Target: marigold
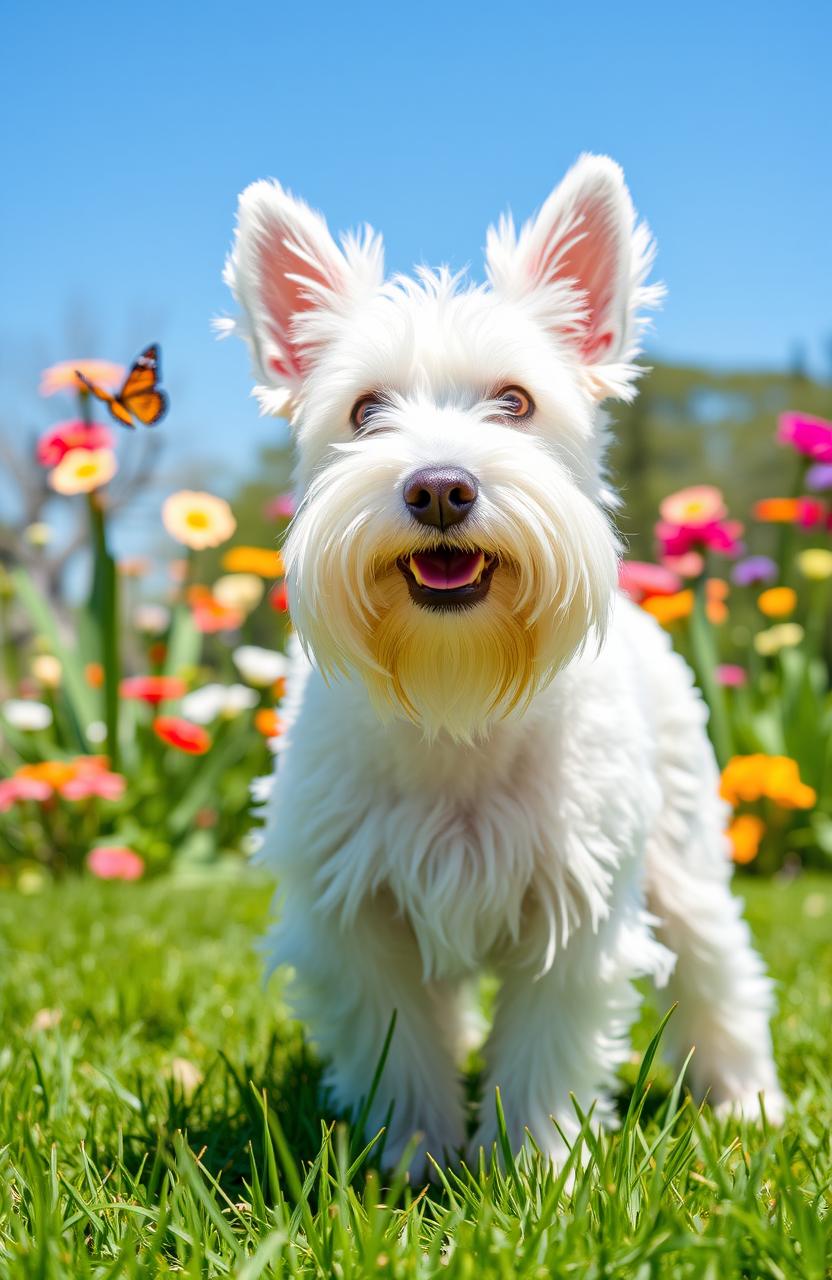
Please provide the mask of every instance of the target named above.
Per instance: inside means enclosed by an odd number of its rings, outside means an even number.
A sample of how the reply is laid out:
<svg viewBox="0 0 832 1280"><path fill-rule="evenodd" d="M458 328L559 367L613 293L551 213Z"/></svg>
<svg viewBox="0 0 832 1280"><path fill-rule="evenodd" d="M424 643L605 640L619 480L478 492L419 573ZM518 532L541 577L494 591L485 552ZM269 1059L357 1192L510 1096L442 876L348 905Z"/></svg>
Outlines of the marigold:
<svg viewBox="0 0 832 1280"><path fill-rule="evenodd" d="M761 841L766 829L765 824L756 814L742 814L734 818L728 829L728 835L731 845L732 860L738 864L749 864L757 855Z"/></svg>
<svg viewBox="0 0 832 1280"><path fill-rule="evenodd" d="M266 738L278 737L283 731L282 721L277 711L273 708L260 708L256 713L254 719L255 728Z"/></svg>
<svg viewBox="0 0 832 1280"><path fill-rule="evenodd" d="M651 596L644 600L641 607L655 618L663 626L669 626L674 623L690 616L694 606L694 593L690 588L670 595L662 596Z"/></svg>
<svg viewBox="0 0 832 1280"><path fill-rule="evenodd" d="M177 541L193 550L215 547L228 540L236 530L236 520L227 501L214 495L204 492L183 490L169 496L162 505L162 521L167 532Z"/></svg>
<svg viewBox="0 0 832 1280"><path fill-rule="evenodd" d="M71 496L82 493L89 493L101 487L110 481L116 473L117 465L115 453L108 448L96 449L76 448L68 451L59 463L49 474L48 483L54 491L65 496Z"/></svg>
<svg viewBox="0 0 832 1280"><path fill-rule="evenodd" d="M250 546L235 546L225 552L222 559L223 568L232 573L251 573L267 579L272 579L282 576L285 571L282 556L277 550Z"/></svg>
<svg viewBox="0 0 832 1280"><path fill-rule="evenodd" d="M816 792L801 780L797 762L789 757L755 754L732 757L722 771L720 789L721 796L735 807L740 803L751 803L766 798L785 808L811 808L816 801Z"/></svg>
<svg viewBox="0 0 832 1280"><path fill-rule="evenodd" d="M782 586L771 588L763 592L758 596L757 603L759 609L766 616L772 618L786 618L795 610L797 603L797 594L791 587Z"/></svg>
<svg viewBox="0 0 832 1280"><path fill-rule="evenodd" d="M124 367L115 363L98 359L65 360L42 371L39 391L42 396L49 396L60 391L78 391L86 393L86 389L77 376L78 370L93 382L109 387L116 387L126 375Z"/></svg>
<svg viewBox="0 0 832 1280"><path fill-rule="evenodd" d="M205 754L212 745L212 738L203 727L179 717L156 717L153 724L154 731L159 738L168 745L187 754L200 755Z"/></svg>

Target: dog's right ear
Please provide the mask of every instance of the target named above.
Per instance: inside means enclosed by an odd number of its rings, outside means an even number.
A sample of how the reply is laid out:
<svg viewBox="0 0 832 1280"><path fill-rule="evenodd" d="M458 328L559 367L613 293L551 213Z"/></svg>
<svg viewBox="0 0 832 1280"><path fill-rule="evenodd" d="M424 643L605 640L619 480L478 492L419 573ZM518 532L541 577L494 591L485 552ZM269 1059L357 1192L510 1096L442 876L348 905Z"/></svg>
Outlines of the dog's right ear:
<svg viewBox="0 0 832 1280"><path fill-rule="evenodd" d="M302 383L316 355L332 336L334 324L381 284L383 277L383 253L381 239L366 226L361 236L345 235L340 248L334 241L323 217L274 181L258 181L240 195L235 239L223 276L245 313L241 320L221 320L215 325L222 335L236 331L249 342L258 383L254 391L264 412L288 417Z"/></svg>

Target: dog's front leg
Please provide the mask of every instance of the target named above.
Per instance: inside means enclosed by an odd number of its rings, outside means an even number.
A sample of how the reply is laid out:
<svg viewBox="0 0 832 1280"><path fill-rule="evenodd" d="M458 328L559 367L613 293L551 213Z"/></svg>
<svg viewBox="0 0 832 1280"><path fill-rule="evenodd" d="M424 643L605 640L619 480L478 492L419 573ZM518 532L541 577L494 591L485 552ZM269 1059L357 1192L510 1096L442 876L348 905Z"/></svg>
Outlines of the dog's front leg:
<svg viewBox="0 0 832 1280"><path fill-rule="evenodd" d="M568 1152L559 1128L570 1144L581 1129L570 1095L574 1096L585 1113L594 1104L593 1120L602 1124L614 1123L614 1110L611 1098L616 1072L629 1050L628 1030L639 1006L639 996L624 972L605 962L599 937L585 926L574 935L548 972L537 977L533 966L509 963L499 968L502 983L492 1031L484 1047L487 1069L480 1124L474 1142L474 1152L482 1144L488 1153L497 1137L495 1090L499 1086L509 1140L515 1153L523 1146L527 1128L540 1149L559 1165Z"/></svg>
<svg viewBox="0 0 832 1280"><path fill-rule="evenodd" d="M414 1172L423 1172L425 1150L441 1161L443 1154L458 1151L464 1140L463 1095L453 1055L460 1036L456 991L443 982L424 982L418 945L407 922L399 916L384 895L363 905L354 921L345 926L290 891L275 938L275 961L295 967L293 998L299 1015L309 1026L311 1036L329 1062L325 1079L336 1107L357 1115L370 1089L394 1010L397 1019L384 1069L367 1120L366 1130L370 1136L385 1124L393 1107L384 1150L385 1165L395 1164L415 1133L420 1133L423 1139L411 1166Z"/></svg>

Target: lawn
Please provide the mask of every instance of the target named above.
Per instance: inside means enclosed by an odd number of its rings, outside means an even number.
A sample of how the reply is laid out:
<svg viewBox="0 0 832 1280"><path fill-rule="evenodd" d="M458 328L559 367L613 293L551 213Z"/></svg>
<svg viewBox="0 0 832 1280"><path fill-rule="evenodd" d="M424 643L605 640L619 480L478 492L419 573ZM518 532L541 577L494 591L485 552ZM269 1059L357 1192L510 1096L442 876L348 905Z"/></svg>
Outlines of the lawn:
<svg viewBox="0 0 832 1280"><path fill-rule="evenodd" d="M556 1179L536 1161L447 1170L429 1189L378 1176L346 1129L316 1109L317 1066L282 1002L280 974L263 990L255 944L270 908L267 885L217 872L211 877L116 885L75 880L31 894L0 894L3 1043L0 1049L0 1275L14 1277L284 1276L614 1277L820 1277L829 1274L832 1239L832 1087L830 1083L832 991L832 880L809 876L790 882L744 881L753 926L782 990L776 1037L778 1057L794 1110L783 1133L769 1135L695 1112L658 1060L641 1075L635 1060L622 1084L622 1111L629 1109L621 1134L597 1142L589 1125L580 1170L572 1180ZM657 1017L648 1008L637 1036L643 1052L657 1026Z"/></svg>

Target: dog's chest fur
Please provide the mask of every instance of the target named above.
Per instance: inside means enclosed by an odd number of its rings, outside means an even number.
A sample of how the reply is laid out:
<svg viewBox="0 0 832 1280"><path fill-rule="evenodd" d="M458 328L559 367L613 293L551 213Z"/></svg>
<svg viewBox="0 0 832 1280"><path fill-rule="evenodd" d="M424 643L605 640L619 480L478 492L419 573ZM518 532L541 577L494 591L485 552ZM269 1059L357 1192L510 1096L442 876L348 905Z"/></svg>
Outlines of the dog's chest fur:
<svg viewBox="0 0 832 1280"><path fill-rule="evenodd" d="M599 658L586 656L537 698L526 714L498 726L487 740L472 745L425 739L416 728L400 721L380 724L358 685L325 686L314 673L309 680L300 712L305 724L281 766L269 852L283 880L296 877L314 885L314 910L331 913L345 923L358 921L363 905L379 894L390 896L418 939L426 976L456 976L485 964L507 945L521 946L532 964L543 966L583 920L596 927L607 915L613 880L641 848L660 801L649 769L652 739L631 678L632 652L622 633L618 644L612 639Z"/></svg>

